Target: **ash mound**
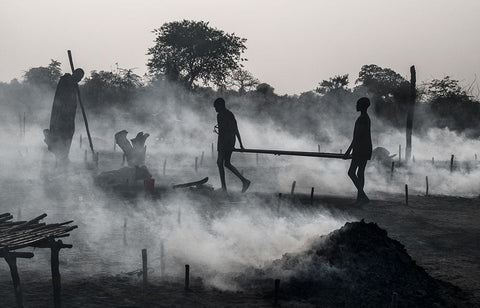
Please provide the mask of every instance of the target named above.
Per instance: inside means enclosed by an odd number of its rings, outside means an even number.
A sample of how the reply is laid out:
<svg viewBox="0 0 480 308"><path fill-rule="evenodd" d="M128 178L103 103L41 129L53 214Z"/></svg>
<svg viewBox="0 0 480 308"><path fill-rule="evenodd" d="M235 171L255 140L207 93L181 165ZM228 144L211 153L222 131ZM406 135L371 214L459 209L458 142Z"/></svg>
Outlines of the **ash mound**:
<svg viewBox="0 0 480 308"><path fill-rule="evenodd" d="M467 306L465 294L457 287L450 284L433 278L411 258L401 243L388 237L387 232L373 223L367 223L363 221L347 223L340 229L314 240L304 252L286 255L261 269L250 269L236 279L244 289L251 291L260 290L266 294L273 294L274 279L280 279L280 300L289 301L289 306L310 304L319 307L392 307L392 297L396 297L396 307L460 307Z"/></svg>

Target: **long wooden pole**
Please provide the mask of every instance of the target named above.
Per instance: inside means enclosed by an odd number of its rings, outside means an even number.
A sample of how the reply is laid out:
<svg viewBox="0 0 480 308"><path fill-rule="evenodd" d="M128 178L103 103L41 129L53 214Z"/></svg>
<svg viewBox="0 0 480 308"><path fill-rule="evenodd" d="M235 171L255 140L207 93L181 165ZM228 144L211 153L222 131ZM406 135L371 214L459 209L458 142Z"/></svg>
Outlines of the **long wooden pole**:
<svg viewBox="0 0 480 308"><path fill-rule="evenodd" d="M416 73L415 66L411 66L410 69L411 76L410 85L410 98L408 103L408 107L406 123L406 145L405 162L407 163L410 161L412 149L412 134L413 128L414 112L414 108L416 96Z"/></svg>
<svg viewBox="0 0 480 308"><path fill-rule="evenodd" d="M351 156L345 156L344 154L334 153L311 152L295 151L274 150L262 149L234 149L233 152L250 153L266 154L281 155L301 156L314 157L332 158L341 159L351 159Z"/></svg>
<svg viewBox="0 0 480 308"><path fill-rule="evenodd" d="M88 122L83 104L81 98L79 88L77 83L76 86L77 95L79 103L79 104L81 108L82 114L84 121L86 129L90 147L92 152L92 155L95 159L95 153L90 132ZM74 69L73 59L72 57L71 50L67 50L68 55L71 69L73 75Z"/></svg>

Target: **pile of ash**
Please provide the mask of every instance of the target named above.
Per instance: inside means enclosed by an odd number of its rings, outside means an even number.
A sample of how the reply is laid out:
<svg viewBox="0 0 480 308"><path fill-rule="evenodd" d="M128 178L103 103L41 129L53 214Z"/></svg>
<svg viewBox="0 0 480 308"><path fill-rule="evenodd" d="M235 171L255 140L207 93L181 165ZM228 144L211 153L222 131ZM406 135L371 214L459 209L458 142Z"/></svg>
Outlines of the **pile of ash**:
<svg viewBox="0 0 480 308"><path fill-rule="evenodd" d="M236 281L246 290L272 294L275 279L281 279L280 300L289 301L289 305L296 303L301 306L334 307L391 307L393 302L394 307L457 307L466 306L464 293L458 288L450 284L433 278L409 256L404 246L399 242L388 237L387 232L373 223L367 223L363 221L348 223L340 229L316 239L302 253L288 254L261 269L250 269L236 277Z"/></svg>

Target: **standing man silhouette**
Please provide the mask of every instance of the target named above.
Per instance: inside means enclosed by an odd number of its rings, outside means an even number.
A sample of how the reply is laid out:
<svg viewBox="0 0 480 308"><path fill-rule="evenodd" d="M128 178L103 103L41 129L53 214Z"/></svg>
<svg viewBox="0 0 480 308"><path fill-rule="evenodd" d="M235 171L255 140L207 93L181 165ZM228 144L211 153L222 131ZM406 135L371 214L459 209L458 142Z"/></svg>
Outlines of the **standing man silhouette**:
<svg viewBox="0 0 480 308"><path fill-rule="evenodd" d="M367 113L367 110L370 105L370 100L366 97L362 97L357 101L356 110L362 112L355 123L353 138L352 142L345 153L345 159L347 159L351 152L352 158L350 167L348 173L358 191L357 196L356 205L362 205L368 203L369 199L364 191L364 181L365 183L364 174L367 161L371 159L372 151L371 131L370 130L371 124L370 119Z"/></svg>
<svg viewBox="0 0 480 308"><path fill-rule="evenodd" d="M214 102L214 107L217 113L217 119L218 137L217 148L218 154L217 163L219 170L222 188L223 192L227 190L225 179L225 175L224 166L237 176L242 182L242 193L246 191L250 185L250 181L243 176L230 162L231 156L235 145L236 137L238 138L240 144L240 148L244 149L236 120L232 112L225 108L225 100L222 98L217 98Z"/></svg>
<svg viewBox="0 0 480 308"><path fill-rule="evenodd" d="M63 163L67 162L70 148L75 129L75 120L77 105L77 95L76 88L84 75L84 71L78 67L72 74L66 73L60 79L56 89L52 109L49 129L44 130L45 141L49 151L55 154L57 161Z"/></svg>

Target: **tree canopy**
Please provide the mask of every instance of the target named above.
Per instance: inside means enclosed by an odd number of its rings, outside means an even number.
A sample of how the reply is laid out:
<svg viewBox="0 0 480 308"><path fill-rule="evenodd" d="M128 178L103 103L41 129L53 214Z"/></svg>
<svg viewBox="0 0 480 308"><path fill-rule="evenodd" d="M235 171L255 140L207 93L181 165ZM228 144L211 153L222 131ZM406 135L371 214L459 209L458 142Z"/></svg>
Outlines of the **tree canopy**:
<svg viewBox="0 0 480 308"><path fill-rule="evenodd" d="M246 60L241 57L246 48L245 44L246 40L235 35L210 27L208 22L183 20L163 24L160 28L152 31L156 36L154 46L148 49L147 55L151 56L147 63L149 72L155 76L165 75L169 80L177 81L183 83L189 88L193 88L194 83L201 80L205 84L212 83L217 86L224 85L227 77L234 71L241 67L240 61Z"/></svg>
<svg viewBox="0 0 480 308"><path fill-rule="evenodd" d="M51 59L51 63L46 67L37 67L31 68L25 72L23 77L26 83L34 85L47 86L51 88L55 88L62 74L60 67L61 63L55 60Z"/></svg>

